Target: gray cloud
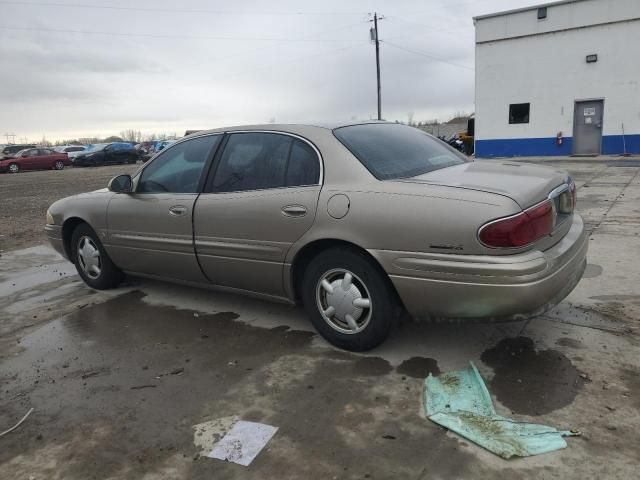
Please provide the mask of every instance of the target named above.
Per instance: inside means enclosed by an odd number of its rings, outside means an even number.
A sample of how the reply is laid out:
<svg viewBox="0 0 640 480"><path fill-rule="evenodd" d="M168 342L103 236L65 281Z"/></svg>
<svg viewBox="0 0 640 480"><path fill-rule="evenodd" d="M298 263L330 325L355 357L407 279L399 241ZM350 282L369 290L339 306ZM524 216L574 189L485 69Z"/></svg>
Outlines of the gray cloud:
<svg viewBox="0 0 640 480"><path fill-rule="evenodd" d="M313 5L292 0L230 2L193 0L182 11L176 2L144 0L127 10L129 4L95 0L92 5L113 5L124 9L64 8L57 0L54 7L0 4L0 130L40 139L43 132L52 137L115 133L127 127L150 131L177 131L234 124L268 122L272 117L281 122L365 119L376 114L375 62L373 47L368 40L367 12L377 10L387 16L380 24L382 47L383 116L404 121L412 111L416 120L445 119L459 111L473 111L474 78L473 69L474 53L472 15L533 4L538 0L450 0L386 2L378 0L344 2L332 0Z"/></svg>

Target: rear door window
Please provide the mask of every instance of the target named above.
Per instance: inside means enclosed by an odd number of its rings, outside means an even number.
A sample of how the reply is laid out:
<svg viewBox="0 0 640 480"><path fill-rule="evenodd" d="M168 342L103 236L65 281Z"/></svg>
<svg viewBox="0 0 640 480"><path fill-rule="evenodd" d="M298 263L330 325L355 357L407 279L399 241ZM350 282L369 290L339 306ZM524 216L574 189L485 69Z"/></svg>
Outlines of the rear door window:
<svg viewBox="0 0 640 480"><path fill-rule="evenodd" d="M318 185L320 178L320 160L315 150L305 142L292 136L278 133L258 132L249 132L245 133L234 133L230 135L217 166L211 191L218 192L235 192L310 185Z"/></svg>
<svg viewBox="0 0 640 480"><path fill-rule="evenodd" d="M293 143L287 168L286 177L286 186L293 186L314 185L319 183L320 177L320 162L316 152L309 144L297 139Z"/></svg>
<svg viewBox="0 0 640 480"><path fill-rule="evenodd" d="M214 179L213 186L215 192L245 191L284 187L287 161L293 140L290 136L268 133L255 132L231 134L219 162Z"/></svg>

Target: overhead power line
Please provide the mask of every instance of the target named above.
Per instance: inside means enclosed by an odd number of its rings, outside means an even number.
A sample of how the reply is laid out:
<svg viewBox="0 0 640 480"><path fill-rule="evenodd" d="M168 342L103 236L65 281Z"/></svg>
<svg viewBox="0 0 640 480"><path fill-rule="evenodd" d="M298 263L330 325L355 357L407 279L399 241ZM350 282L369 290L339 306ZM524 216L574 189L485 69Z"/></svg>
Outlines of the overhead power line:
<svg viewBox="0 0 640 480"><path fill-rule="evenodd" d="M27 27L5 26L0 25L0 30L23 31L27 31L53 33L62 33L92 35L99 35L123 37L157 38L176 39L205 40L249 41L299 42L326 42L330 43L351 42L361 42L361 39L337 39L325 38L317 39L308 37L296 38L282 38L274 37L270 38L258 37L237 37L215 36L200 36L178 35L143 33L127 33L121 32L99 31L64 29L56 29L37 27Z"/></svg>
<svg viewBox="0 0 640 480"><path fill-rule="evenodd" d="M476 70L472 67L450 61L441 57L436 56L432 54L425 52L404 47L388 41L388 40L382 42L383 43L398 49L411 53L419 55L444 63L454 66L472 71Z"/></svg>
<svg viewBox="0 0 640 480"><path fill-rule="evenodd" d="M424 28L438 32L441 32L453 35L458 35L461 30L470 30L474 28L472 24L468 25L461 25L457 27L453 28L444 28L426 24L403 18L396 15L387 16L387 18L395 19L410 25L420 26L420 27Z"/></svg>
<svg viewBox="0 0 640 480"><path fill-rule="evenodd" d="M270 15L279 16L319 16L366 15L368 12L340 12L312 11L308 12L302 11L257 11L253 10L245 11L220 10L216 9L174 9L154 7L142 7L120 6L56 2L52 3L48 2L18 1L9 1L1 0L0 4L22 6L52 7L61 8L78 8L99 10L132 11L147 12L182 13L210 14L225 15L262 15L266 16Z"/></svg>

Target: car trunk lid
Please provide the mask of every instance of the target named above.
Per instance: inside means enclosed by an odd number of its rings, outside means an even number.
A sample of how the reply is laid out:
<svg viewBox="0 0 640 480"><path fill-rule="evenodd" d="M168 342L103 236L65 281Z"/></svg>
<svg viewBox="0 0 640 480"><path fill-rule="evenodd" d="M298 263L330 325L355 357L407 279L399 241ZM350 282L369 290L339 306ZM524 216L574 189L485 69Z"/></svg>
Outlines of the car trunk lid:
<svg viewBox="0 0 640 480"><path fill-rule="evenodd" d="M567 173L550 167L522 163L482 160L448 167L417 176L399 180L404 182L421 183L447 186L482 191L506 196L516 201L521 208L525 209L547 198L551 190L569 181Z"/></svg>

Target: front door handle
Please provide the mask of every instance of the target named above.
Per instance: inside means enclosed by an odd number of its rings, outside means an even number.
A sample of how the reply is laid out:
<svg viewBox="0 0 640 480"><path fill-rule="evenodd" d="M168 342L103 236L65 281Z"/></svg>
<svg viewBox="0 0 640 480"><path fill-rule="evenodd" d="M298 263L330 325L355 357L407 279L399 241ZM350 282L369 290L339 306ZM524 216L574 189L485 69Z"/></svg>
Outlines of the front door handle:
<svg viewBox="0 0 640 480"><path fill-rule="evenodd" d="M180 205L174 205L176 206L171 206L169 209L169 214L175 216L181 216L186 214L187 212L187 207Z"/></svg>
<svg viewBox="0 0 640 480"><path fill-rule="evenodd" d="M282 212L285 216L296 217L300 217L306 215L307 211L306 207L299 205L289 205L282 207Z"/></svg>

